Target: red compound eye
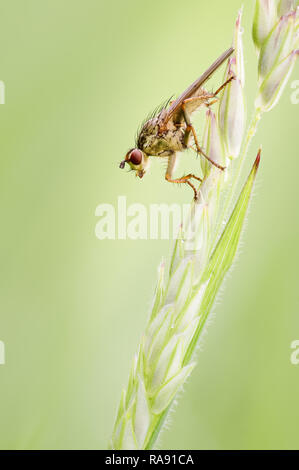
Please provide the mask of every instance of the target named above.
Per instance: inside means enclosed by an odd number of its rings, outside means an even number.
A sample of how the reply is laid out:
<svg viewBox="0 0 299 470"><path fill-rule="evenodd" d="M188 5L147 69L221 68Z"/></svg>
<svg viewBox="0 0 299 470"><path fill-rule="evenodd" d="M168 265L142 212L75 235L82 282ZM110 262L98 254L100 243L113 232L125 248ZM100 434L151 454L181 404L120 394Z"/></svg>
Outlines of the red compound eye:
<svg viewBox="0 0 299 470"><path fill-rule="evenodd" d="M142 152L140 150L136 149L134 149L130 154L130 161L133 165L137 166L141 164L142 160Z"/></svg>

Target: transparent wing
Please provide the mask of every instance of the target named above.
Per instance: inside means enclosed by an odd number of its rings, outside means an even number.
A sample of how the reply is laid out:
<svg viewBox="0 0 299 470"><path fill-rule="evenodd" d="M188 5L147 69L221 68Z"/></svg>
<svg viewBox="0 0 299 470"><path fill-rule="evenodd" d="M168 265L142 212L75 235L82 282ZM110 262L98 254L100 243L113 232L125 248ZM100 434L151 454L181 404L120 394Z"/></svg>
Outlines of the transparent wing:
<svg viewBox="0 0 299 470"><path fill-rule="evenodd" d="M224 52L208 69L177 98L165 112L161 114L161 118L158 124L162 127L165 126L170 119L181 107L183 101L193 96L196 92L213 74L230 56L234 52L234 48L231 48Z"/></svg>

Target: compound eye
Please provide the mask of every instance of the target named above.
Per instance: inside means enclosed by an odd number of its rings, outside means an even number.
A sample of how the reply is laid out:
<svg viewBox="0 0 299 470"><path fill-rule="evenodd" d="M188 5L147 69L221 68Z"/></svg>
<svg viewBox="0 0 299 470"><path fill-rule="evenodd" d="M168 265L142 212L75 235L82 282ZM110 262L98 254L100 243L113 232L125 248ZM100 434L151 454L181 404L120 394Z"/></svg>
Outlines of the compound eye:
<svg viewBox="0 0 299 470"><path fill-rule="evenodd" d="M142 152L140 150L136 149L134 149L130 154L130 161L133 165L137 166L141 164L142 160Z"/></svg>

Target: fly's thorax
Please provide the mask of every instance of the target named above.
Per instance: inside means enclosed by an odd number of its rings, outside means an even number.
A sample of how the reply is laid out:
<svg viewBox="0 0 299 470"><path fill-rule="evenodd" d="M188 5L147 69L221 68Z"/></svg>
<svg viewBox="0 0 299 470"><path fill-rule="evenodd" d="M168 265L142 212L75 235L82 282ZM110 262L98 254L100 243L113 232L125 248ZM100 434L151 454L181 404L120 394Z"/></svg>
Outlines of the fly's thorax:
<svg viewBox="0 0 299 470"><path fill-rule="evenodd" d="M182 125L178 127L176 126L172 126L166 131L165 132L164 138L168 145L169 149L170 149L174 152L181 151L185 148L184 143L186 129L186 125Z"/></svg>
<svg viewBox="0 0 299 470"><path fill-rule="evenodd" d="M159 131L159 129L157 119L151 119L144 124L140 132L139 133L137 141L138 148L144 150L142 151L146 152L146 148L148 147L157 135Z"/></svg>
<svg viewBox="0 0 299 470"><path fill-rule="evenodd" d="M154 119L147 122L143 127L138 138L138 147L146 154L152 156L159 156L163 157L172 155L175 151L180 151L184 149L184 141L185 127L179 127L174 125L172 120L168 125L162 134L157 119Z"/></svg>

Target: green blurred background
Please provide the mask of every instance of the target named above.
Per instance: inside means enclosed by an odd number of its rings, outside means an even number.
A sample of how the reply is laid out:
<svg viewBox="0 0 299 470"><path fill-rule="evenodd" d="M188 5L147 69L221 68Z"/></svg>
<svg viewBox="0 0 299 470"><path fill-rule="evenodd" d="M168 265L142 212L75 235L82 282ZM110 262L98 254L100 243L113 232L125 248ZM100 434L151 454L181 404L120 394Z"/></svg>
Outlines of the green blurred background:
<svg viewBox="0 0 299 470"><path fill-rule="evenodd" d="M132 357L145 324L155 284L157 268L162 256L169 253L169 241L99 241L95 235L95 208L102 203L115 204L119 195L126 195L129 203L188 203L192 193L187 189L179 190L164 182L162 164L154 161L150 174L141 181L118 169L118 164L132 144L136 128L148 112L166 98L183 90L231 43L234 20L241 4L240 0L209 2L203 0L171 1L30 0L2 2L0 20L0 78L6 84L6 104L0 106L1 196L1 301L0 338L6 345L6 364L0 367L0 448L31 448L106 448L113 424L122 386L126 384ZM290 343L299 337L298 254L298 119L299 105L290 104L291 88L289 84L279 105L264 118L248 157L252 162L259 144L263 142L263 159L240 255L214 310L215 316L198 357L198 366L189 381L160 443L161 449L298 448L299 397L299 368L290 363ZM250 35L254 2L246 2L244 16L248 109L250 115L256 84L256 58ZM290 81L299 78L298 65Z"/></svg>

